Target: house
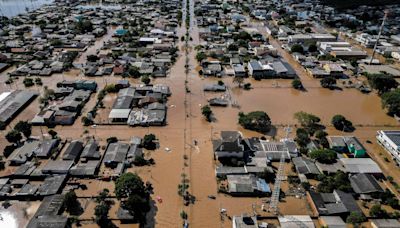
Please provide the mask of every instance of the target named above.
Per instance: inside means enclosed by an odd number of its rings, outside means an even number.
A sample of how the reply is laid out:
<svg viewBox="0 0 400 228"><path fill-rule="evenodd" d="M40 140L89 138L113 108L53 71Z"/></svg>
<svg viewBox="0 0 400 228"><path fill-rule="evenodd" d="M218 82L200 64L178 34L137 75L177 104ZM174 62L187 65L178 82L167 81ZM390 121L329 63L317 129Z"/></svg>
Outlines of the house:
<svg viewBox="0 0 400 228"><path fill-rule="evenodd" d="M129 144L117 142L113 143L110 143L108 146L103 159L103 163L107 166L111 167L115 167L120 163L124 163L126 159L127 154L129 149Z"/></svg>
<svg viewBox="0 0 400 228"><path fill-rule="evenodd" d="M346 193L342 191L338 190L334 190L333 193L320 193L316 192L312 191L307 192L307 198L314 213L319 216L326 215L348 216L352 212L358 212L361 214L363 214L356 201L350 193Z"/></svg>
<svg viewBox="0 0 400 228"><path fill-rule="evenodd" d="M69 160L76 161L78 160L81 153L83 149L83 144L81 141L75 140L68 145L68 146L66 150L63 155L63 160Z"/></svg>
<svg viewBox="0 0 400 228"><path fill-rule="evenodd" d="M251 76L255 78L262 78L264 77L264 73L265 71L262 66L260 62L253 60L249 62L248 67L249 76Z"/></svg>
<svg viewBox="0 0 400 228"><path fill-rule="evenodd" d="M375 162L370 158L340 158L339 160L340 162L344 167L347 173L354 174L363 173L368 174L372 174L378 176L378 177L382 175L382 171L376 162Z"/></svg>
<svg viewBox="0 0 400 228"><path fill-rule="evenodd" d="M221 131L221 138L212 141L213 145L214 155L217 159L229 159L234 158L243 159L245 155L245 148L242 141L243 137L241 133L237 131Z"/></svg>
<svg viewBox="0 0 400 228"><path fill-rule="evenodd" d="M383 192L383 190L380 186L375 177L369 174L361 173L357 174L356 174L349 177L350 183L353 189L356 194L359 194L362 199L371 199L370 194Z"/></svg>
<svg viewBox="0 0 400 228"><path fill-rule="evenodd" d="M315 228L314 222L313 221L310 216L306 215L287 215L283 216L278 216L278 220L281 228L295 228L299 227L306 228Z"/></svg>
<svg viewBox="0 0 400 228"><path fill-rule="evenodd" d="M0 121L6 123L8 123L14 118L39 95L37 94L39 93L27 90L14 90L16 91L8 92L3 92L0 96Z"/></svg>
<svg viewBox="0 0 400 228"><path fill-rule="evenodd" d="M379 144L391 155L398 165L400 165L400 131L392 130L379 130L381 131L377 131L377 133L376 137Z"/></svg>
<svg viewBox="0 0 400 228"><path fill-rule="evenodd" d="M73 166L74 162L73 160L49 160L46 165L42 168L41 172L44 174L68 174L69 171L72 166Z"/></svg>
<svg viewBox="0 0 400 228"><path fill-rule="evenodd" d="M246 76L246 72L243 65L241 64L233 64L232 67L234 71L234 76L237 77L244 77Z"/></svg>
<svg viewBox="0 0 400 228"><path fill-rule="evenodd" d="M317 167L313 161L307 158L300 157L296 157L292 159L292 161L295 166L296 170L298 174L302 174L308 176L316 176L320 174L321 174Z"/></svg>
<svg viewBox="0 0 400 228"><path fill-rule="evenodd" d="M24 143L25 144L21 147L15 150L11 155L9 159L10 163L10 165L20 165L26 163L26 162L31 160L35 155L35 152L38 147L39 149L40 144L40 141L38 141L34 140L36 141L31 141Z"/></svg>
<svg viewBox="0 0 400 228"><path fill-rule="evenodd" d="M325 227L334 228L345 228L347 227L346 224L340 216L320 216L319 219L320 224Z"/></svg>
<svg viewBox="0 0 400 228"><path fill-rule="evenodd" d="M272 141L272 142L264 140L258 140L258 144L257 142L253 144L255 148L254 156L257 157L264 157L268 158L269 161L279 161L283 155L285 160L290 160L291 156L288 144L287 142L278 142Z"/></svg>
<svg viewBox="0 0 400 228"><path fill-rule="evenodd" d="M233 216L232 221L232 228L259 228L256 216L249 216L245 214L238 216Z"/></svg>
<svg viewBox="0 0 400 228"><path fill-rule="evenodd" d="M371 219L371 227L374 228L396 228L400 227L400 222L396 219Z"/></svg>
<svg viewBox="0 0 400 228"><path fill-rule="evenodd" d="M82 159L89 160L99 160L101 157L99 150L99 146L98 142L94 140L90 140L85 146L83 149L81 156Z"/></svg>
<svg viewBox="0 0 400 228"><path fill-rule="evenodd" d="M269 186L265 181L264 179L258 178L254 175L252 174L248 174L246 175L227 175L228 188L227 192L232 195L236 196L240 195L241 196L263 196L268 195L272 192Z"/></svg>
<svg viewBox="0 0 400 228"><path fill-rule="evenodd" d="M60 193L65 185L65 184L67 180L67 175L54 175L56 176L52 176L46 177L44 181L39 187L36 194L41 196L45 196L54 195Z"/></svg>
<svg viewBox="0 0 400 228"><path fill-rule="evenodd" d="M354 155L355 158L364 157L365 157L366 151L362 144L360 143L356 137L352 136L328 136L327 138L330 148L331 149L341 153L345 153L348 152Z"/></svg>
<svg viewBox="0 0 400 228"><path fill-rule="evenodd" d="M48 158L51 154L54 148L55 149L58 145L60 140L58 139L43 139L45 140L41 141L38 147L35 151L35 155L39 158Z"/></svg>
<svg viewBox="0 0 400 228"><path fill-rule="evenodd" d="M68 218L62 215L63 208L63 204L64 196L62 195L54 195L45 197L34 215L31 219L26 227L27 228L53 227L62 228L68 227Z"/></svg>
<svg viewBox="0 0 400 228"><path fill-rule="evenodd" d="M94 177L97 173L100 166L101 162L100 160L87 160L89 161L79 163L72 167L69 172L71 176L86 177Z"/></svg>
<svg viewBox="0 0 400 228"><path fill-rule="evenodd" d="M400 77L400 70L397 69L390 65L374 65L360 64L360 68L362 72L370 74L380 74L384 73L392 75L394 77Z"/></svg>

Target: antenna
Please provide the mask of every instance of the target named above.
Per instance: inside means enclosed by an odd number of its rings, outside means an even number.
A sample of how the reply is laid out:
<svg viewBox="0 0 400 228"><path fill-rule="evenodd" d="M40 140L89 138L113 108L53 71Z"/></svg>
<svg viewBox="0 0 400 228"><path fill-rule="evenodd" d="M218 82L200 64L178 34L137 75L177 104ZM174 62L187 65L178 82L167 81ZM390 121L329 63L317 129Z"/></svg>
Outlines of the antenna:
<svg viewBox="0 0 400 228"><path fill-rule="evenodd" d="M379 43L379 40L381 36L381 34L383 30L384 25L387 18L388 12L388 10L385 10L383 20L381 25L380 28L377 39L375 43L372 55L370 60L369 65L371 65L374 58L374 57L378 43Z"/></svg>

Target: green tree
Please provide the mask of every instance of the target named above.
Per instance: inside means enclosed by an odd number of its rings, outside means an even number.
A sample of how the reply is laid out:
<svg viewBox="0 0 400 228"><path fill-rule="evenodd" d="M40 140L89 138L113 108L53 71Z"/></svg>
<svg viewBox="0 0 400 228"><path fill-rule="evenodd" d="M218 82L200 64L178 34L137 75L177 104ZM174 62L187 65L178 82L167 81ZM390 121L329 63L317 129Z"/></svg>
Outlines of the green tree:
<svg viewBox="0 0 400 228"><path fill-rule="evenodd" d="M147 75L143 75L141 79L142 82L147 85L150 84L151 80L149 76Z"/></svg>
<svg viewBox="0 0 400 228"><path fill-rule="evenodd" d="M301 112L296 112L294 115L294 117L305 130L311 135L313 135L315 131L321 128L320 121L321 121L320 118L310 113L307 113L303 111L299 111Z"/></svg>
<svg viewBox="0 0 400 228"><path fill-rule="evenodd" d="M55 131L51 129L48 131L49 136L50 134L54 140L55 139L58 133Z"/></svg>
<svg viewBox="0 0 400 228"><path fill-rule="evenodd" d="M346 119L344 116L340 115L336 115L332 118L331 122L337 130L346 131L354 131L354 128L352 122Z"/></svg>
<svg viewBox="0 0 400 228"><path fill-rule="evenodd" d="M99 57L96 55L88 55L87 57L87 61L91 62L95 62L99 60Z"/></svg>
<svg viewBox="0 0 400 228"><path fill-rule="evenodd" d="M133 77L134 78L138 78L142 75L141 74L138 67L134 66L129 66L128 71L129 76Z"/></svg>
<svg viewBox="0 0 400 228"><path fill-rule="evenodd" d="M323 88L330 88L330 89L334 88L334 87L336 84L336 79L333 77L330 76L326 77L320 80L320 83Z"/></svg>
<svg viewBox="0 0 400 228"><path fill-rule="evenodd" d="M400 116L400 89L395 89L395 90L385 93L381 96L382 107L386 109L387 109L389 115L395 115Z"/></svg>
<svg viewBox="0 0 400 228"><path fill-rule="evenodd" d="M309 153L309 155L311 158L316 160L322 163L328 164L336 162L337 154L335 151L327 149L317 149L319 150L314 150Z"/></svg>
<svg viewBox="0 0 400 228"><path fill-rule="evenodd" d="M15 125L14 129L19 132L20 132L27 138L29 138L31 136L32 130L32 124L31 124L26 121L20 121Z"/></svg>
<svg viewBox="0 0 400 228"><path fill-rule="evenodd" d="M380 206L382 205L376 204L372 206L369 211L370 216L374 218L379 218L384 219L382 218L387 218L389 217L387 211Z"/></svg>
<svg viewBox="0 0 400 228"><path fill-rule="evenodd" d="M115 182L115 193L117 198L119 199L126 198L130 196L136 194L136 195L145 196L149 194L146 191L144 183L140 177L136 174L132 173L128 172L130 173L125 173L120 176Z"/></svg>
<svg viewBox="0 0 400 228"><path fill-rule="evenodd" d="M304 148L306 147L309 142L310 144L310 138L308 132L303 128L298 128L296 131L296 136L295 140L300 147Z"/></svg>
<svg viewBox="0 0 400 228"><path fill-rule="evenodd" d="M367 74L367 78L372 88L376 89L380 95L388 91L393 88L397 88L398 84L398 82L394 79L392 75L386 74Z"/></svg>
<svg viewBox="0 0 400 228"><path fill-rule="evenodd" d="M74 191L70 191L64 195L63 204L64 208L65 206L66 211L72 215L80 215L83 211L83 210Z"/></svg>
<svg viewBox="0 0 400 228"><path fill-rule="evenodd" d="M113 136L114 137L110 137L106 139L106 140L108 144L118 142L118 138Z"/></svg>
<svg viewBox="0 0 400 228"><path fill-rule="evenodd" d="M203 52L198 52L196 55L196 59L198 62L202 62L203 60L207 58L207 55Z"/></svg>
<svg viewBox="0 0 400 228"><path fill-rule="evenodd" d="M303 87L302 83L300 79L294 79L292 82L292 86L294 89L298 89L299 90L303 89Z"/></svg>
<svg viewBox="0 0 400 228"><path fill-rule="evenodd" d="M352 225L357 226L362 223L366 221L367 220L365 216L359 212L354 211L353 210L347 218L346 221L348 223L354 224Z"/></svg>
<svg viewBox="0 0 400 228"><path fill-rule="evenodd" d="M15 130L12 130L8 132L5 137L6 138L8 142L13 143L17 143L17 144L21 141L22 137L21 133L19 131Z"/></svg>
<svg viewBox="0 0 400 228"><path fill-rule="evenodd" d="M261 111L253 111L255 112L250 112L246 114L242 112L239 113L239 117L238 122L243 128L256 131L263 133L270 131L272 125L270 117L265 112Z"/></svg>
<svg viewBox="0 0 400 228"><path fill-rule="evenodd" d="M304 53L304 49L302 45L296 44L294 44L291 48L291 52L294 53Z"/></svg>
<svg viewBox="0 0 400 228"><path fill-rule="evenodd" d="M201 108L202 114L206 119L209 122L211 122L212 119L211 118L213 113L209 105L206 105Z"/></svg>
<svg viewBox="0 0 400 228"><path fill-rule="evenodd" d="M145 149L150 150L155 150L157 145L156 145L155 141L157 140L156 136L153 134L146 134L143 139L142 145Z"/></svg>
<svg viewBox="0 0 400 228"><path fill-rule="evenodd" d="M23 81L24 86L26 87L30 87L34 85L33 79L31 78L25 77Z"/></svg>
<svg viewBox="0 0 400 228"><path fill-rule="evenodd" d="M310 52L317 52L318 51L318 47L314 44L310 44L312 45L309 45L308 50Z"/></svg>

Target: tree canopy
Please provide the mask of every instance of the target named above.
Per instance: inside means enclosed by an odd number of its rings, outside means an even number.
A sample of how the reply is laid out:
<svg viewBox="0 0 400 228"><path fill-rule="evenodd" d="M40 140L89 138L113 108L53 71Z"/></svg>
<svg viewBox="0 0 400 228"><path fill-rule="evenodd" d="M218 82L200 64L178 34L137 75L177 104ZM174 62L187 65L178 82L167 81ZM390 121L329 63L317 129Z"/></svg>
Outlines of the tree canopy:
<svg viewBox="0 0 400 228"><path fill-rule="evenodd" d="M257 131L263 133L268 132L271 128L271 120L269 116L265 112L261 111L253 111L255 112L250 112L246 114L242 112L239 113L239 119L238 121L241 126L246 129Z"/></svg>
<svg viewBox="0 0 400 228"><path fill-rule="evenodd" d="M387 109L389 115L395 115L400 116L400 89L395 89L395 90L385 93L381 96L382 107Z"/></svg>
<svg viewBox="0 0 400 228"><path fill-rule="evenodd" d="M317 187L318 192L325 193L332 193L334 189L340 190L346 192L351 192L352 188L349 181L347 176L344 172L340 171L339 171L334 174L335 175L327 176L322 174L317 178L321 181L320 182Z"/></svg>
<svg viewBox="0 0 400 228"><path fill-rule="evenodd" d="M372 88L376 89L380 95L384 93L387 92L393 88L397 88L398 84L398 82L394 79L392 75L381 73L383 74L367 74L367 78Z"/></svg>
<svg viewBox="0 0 400 228"><path fill-rule="evenodd" d="M328 76L330 77L326 77L320 80L320 83L323 88L330 88L330 89L334 87L336 84L336 79L334 77Z"/></svg>
<svg viewBox="0 0 400 228"><path fill-rule="evenodd" d="M335 151L328 149L317 149L319 150L314 150L309 153L309 155L311 158L316 160L322 163L328 164L336 162L337 154Z"/></svg>
<svg viewBox="0 0 400 228"><path fill-rule="evenodd" d="M350 132L354 131L354 127L351 121L347 120L344 116L338 114L338 115L333 116L331 122L336 129L341 131Z"/></svg>

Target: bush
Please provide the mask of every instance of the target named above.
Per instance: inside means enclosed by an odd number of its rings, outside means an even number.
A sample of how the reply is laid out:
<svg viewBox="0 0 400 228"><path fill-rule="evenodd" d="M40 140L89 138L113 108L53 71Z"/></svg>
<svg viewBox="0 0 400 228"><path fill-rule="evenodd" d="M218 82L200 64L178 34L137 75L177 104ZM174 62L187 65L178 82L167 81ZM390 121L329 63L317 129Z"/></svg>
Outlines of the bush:
<svg viewBox="0 0 400 228"><path fill-rule="evenodd" d="M337 130L346 131L344 132L349 132L354 131L354 128L352 122L346 119L344 116L340 115L336 115L332 118L331 122Z"/></svg>
<svg viewBox="0 0 400 228"><path fill-rule="evenodd" d="M26 77L25 79L24 77L23 83L25 86L26 87L30 87L34 85L33 79L31 78Z"/></svg>
<svg viewBox="0 0 400 228"><path fill-rule="evenodd" d="M150 84L151 80L149 76L147 75L143 75L141 79L142 82L147 85Z"/></svg>
<svg viewBox="0 0 400 228"><path fill-rule="evenodd" d="M148 150L155 150L157 145L156 146L155 139L156 141L156 136L153 134L146 134L143 139L142 145L143 147L144 148Z"/></svg>
<svg viewBox="0 0 400 228"><path fill-rule="evenodd" d="M50 134L54 140L54 137L55 139L58 133L55 131L51 129L48 131L49 136Z"/></svg>
<svg viewBox="0 0 400 228"><path fill-rule="evenodd" d="M297 79L294 79L292 82L292 87L295 89L299 89L297 90L303 89L303 86L301 80Z"/></svg>
<svg viewBox="0 0 400 228"><path fill-rule="evenodd" d="M328 149L320 149L318 150L314 150L309 153L309 156L313 159L317 160L318 162L326 164L330 164L336 162L337 154L335 151Z"/></svg>
<svg viewBox="0 0 400 228"><path fill-rule="evenodd" d="M302 45L296 44L294 44L291 48L291 52L294 53L302 53L302 54L304 53L304 49Z"/></svg>
<svg viewBox="0 0 400 228"><path fill-rule="evenodd" d="M327 77L326 77L320 80L320 83L323 88L330 88L330 89L334 88L334 87L336 84L336 79L333 77L329 77L331 76Z"/></svg>
<svg viewBox="0 0 400 228"><path fill-rule="evenodd" d="M207 58L207 55L203 52L198 52L196 55L196 59L198 62L202 62L203 60Z"/></svg>
<svg viewBox="0 0 400 228"><path fill-rule="evenodd" d="M106 140L108 144L118 142L118 141L117 137L108 137L110 138L106 138L108 139Z"/></svg>
<svg viewBox="0 0 400 228"><path fill-rule="evenodd" d="M243 87L245 90L250 90L251 88L251 83L245 83Z"/></svg>
<svg viewBox="0 0 400 228"><path fill-rule="evenodd" d="M10 156L8 155L11 155L13 151L17 148L14 144L10 144L12 145L7 145L4 149L3 154L6 158Z"/></svg>
<svg viewBox="0 0 400 228"><path fill-rule="evenodd" d="M400 116L400 89L394 89L396 90L385 93L381 96L382 107L386 109L387 109L389 115L395 115Z"/></svg>
<svg viewBox="0 0 400 228"><path fill-rule="evenodd" d="M380 95L381 94L382 94L389 91L390 89L395 88L397 87L399 83L390 75L388 74L367 74L367 78L372 88L376 89Z"/></svg>
<svg viewBox="0 0 400 228"><path fill-rule="evenodd" d="M206 105L202 107L201 112L202 110L202 115L205 117L208 122L211 122L212 118L210 117L212 117L212 113L213 113L209 105Z"/></svg>
<svg viewBox="0 0 400 228"><path fill-rule="evenodd" d="M239 117L238 121L241 126L246 129L257 131L263 133L270 131L272 125L271 122L270 117L265 112L261 111L256 111L245 114L242 112L239 113Z"/></svg>
<svg viewBox="0 0 400 228"><path fill-rule="evenodd" d="M366 221L367 220L365 216L359 212L352 211L348 217L347 216L346 222L349 223L353 224L355 226Z"/></svg>
<svg viewBox="0 0 400 228"><path fill-rule="evenodd" d="M389 217L387 211L382 208L381 205L377 204L375 205L374 205L370 208L369 213L371 217L376 218L381 218L379 219L387 218Z"/></svg>
<svg viewBox="0 0 400 228"><path fill-rule="evenodd" d="M348 179L348 177L344 172L340 171L338 171L332 176L326 176L322 174L317 177L319 178L317 178L320 182L317 187L318 192L325 193L332 193L334 189L340 190L346 192L352 192L353 190Z"/></svg>

